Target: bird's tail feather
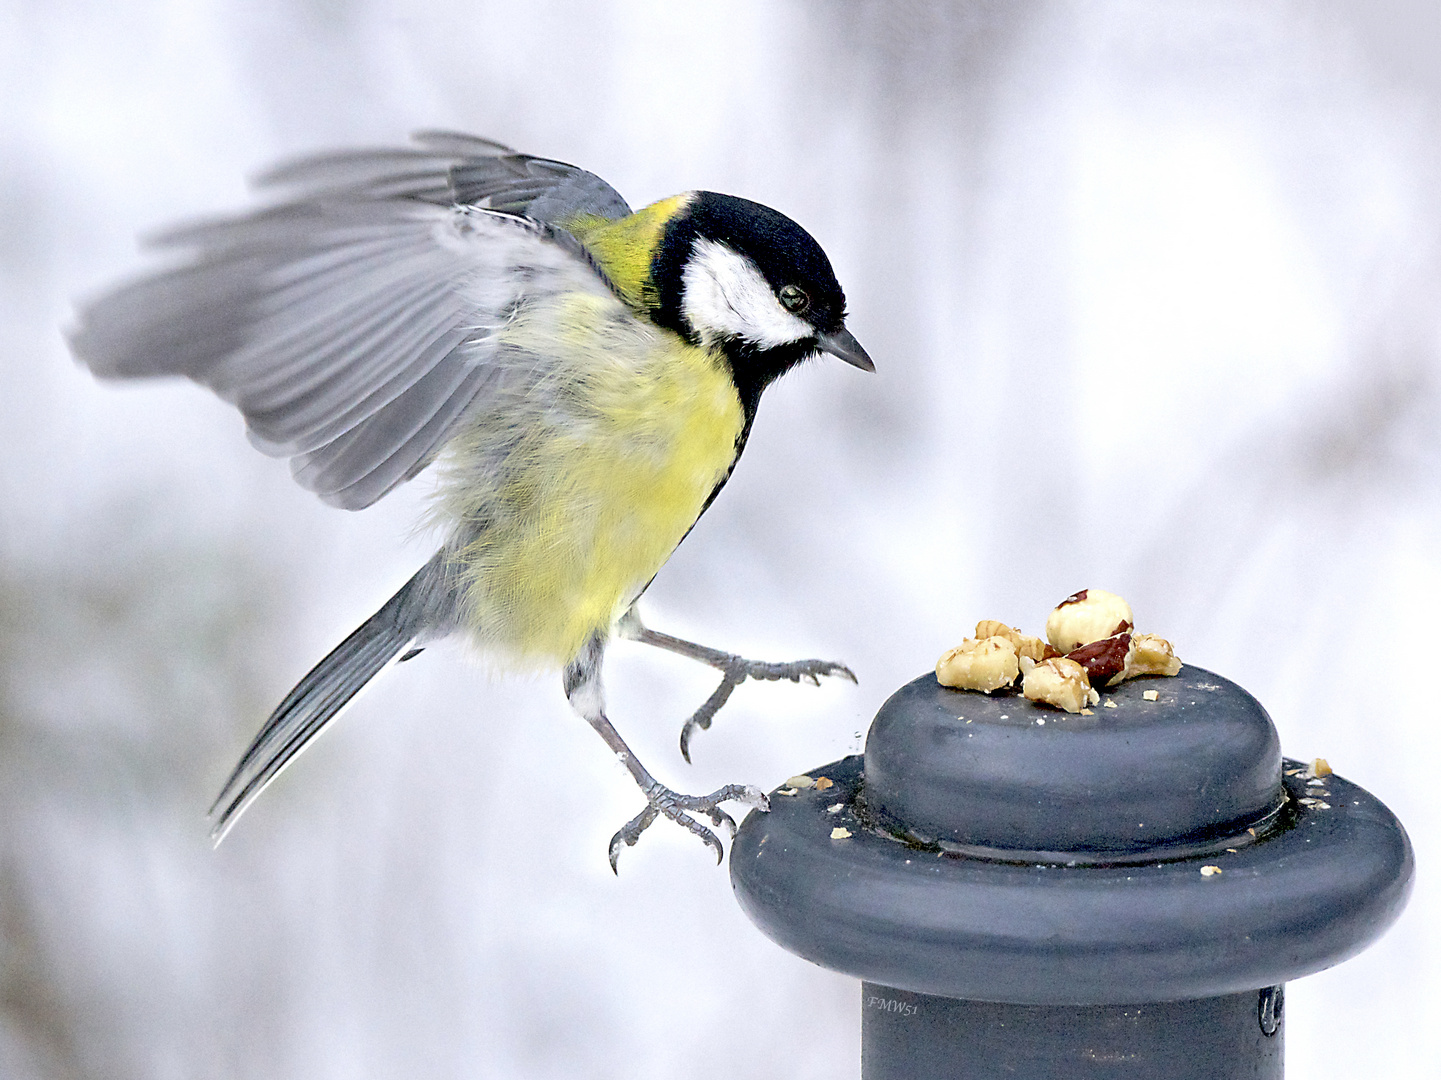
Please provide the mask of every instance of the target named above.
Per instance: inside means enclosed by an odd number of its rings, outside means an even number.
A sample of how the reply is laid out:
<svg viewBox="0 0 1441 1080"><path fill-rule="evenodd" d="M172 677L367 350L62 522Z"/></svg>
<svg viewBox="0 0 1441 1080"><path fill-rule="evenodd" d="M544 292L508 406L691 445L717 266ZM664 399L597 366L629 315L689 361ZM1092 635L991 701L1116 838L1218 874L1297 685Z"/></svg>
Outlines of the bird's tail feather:
<svg viewBox="0 0 1441 1080"><path fill-rule="evenodd" d="M420 579L419 574L311 670L277 707L244 753L210 810L212 840L218 844L240 815L278 774L342 711L369 682L413 643L418 636L409 615L413 607L410 595Z"/></svg>

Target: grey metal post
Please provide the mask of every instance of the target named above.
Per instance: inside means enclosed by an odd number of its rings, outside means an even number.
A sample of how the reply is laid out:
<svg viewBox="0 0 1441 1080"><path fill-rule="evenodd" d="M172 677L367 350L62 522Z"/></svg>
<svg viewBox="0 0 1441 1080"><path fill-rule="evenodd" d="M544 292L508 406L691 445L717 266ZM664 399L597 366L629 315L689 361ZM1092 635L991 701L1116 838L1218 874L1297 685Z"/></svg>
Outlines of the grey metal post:
<svg viewBox="0 0 1441 1080"><path fill-rule="evenodd" d="M1189 666L1176 678L1135 680L1105 694L1112 704L1087 716L1062 715L1007 692L989 697L947 690L929 674L903 687L881 708L868 734L865 753L809 772L832 782L772 796L772 812L747 816L731 852L732 883L743 909L770 938L803 957L862 979L863 1080L1053 1080L1057 1078L1179 1080L1281 1077L1285 982L1338 963L1373 942L1401 912L1414 874L1411 846L1398 820L1369 793L1337 776L1310 777L1301 763L1282 759L1275 728L1259 703L1233 682Z"/></svg>

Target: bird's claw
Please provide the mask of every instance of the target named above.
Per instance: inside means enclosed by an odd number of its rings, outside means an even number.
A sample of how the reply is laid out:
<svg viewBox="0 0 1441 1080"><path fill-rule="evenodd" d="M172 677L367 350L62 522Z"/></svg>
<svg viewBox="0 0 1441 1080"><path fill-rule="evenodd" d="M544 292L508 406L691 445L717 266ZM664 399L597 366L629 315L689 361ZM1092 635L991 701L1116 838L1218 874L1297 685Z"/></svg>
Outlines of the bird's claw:
<svg viewBox="0 0 1441 1080"><path fill-rule="evenodd" d="M840 676L857 683L856 675L843 663L814 659L780 663L773 663L750 661L732 657L732 665L744 671L744 677L765 681L790 681L798 683L804 680L818 686L820 676Z"/></svg>
<svg viewBox="0 0 1441 1080"><path fill-rule="evenodd" d="M769 811L769 799L760 789L750 785L728 785L706 796L691 796L681 794L655 783L646 793L648 806L612 836L608 853L612 871L618 874L618 858L623 847L634 846L644 831L659 817L664 817L687 829L715 852L718 865L723 857L723 848L715 833L693 818L692 813L704 814L715 826L725 828L732 839L738 830L734 818L720 807L721 802L737 801L764 811Z"/></svg>
<svg viewBox="0 0 1441 1080"><path fill-rule="evenodd" d="M722 682L706 701L684 724L680 736L680 750L685 762L690 763L689 743L695 732L709 729L715 715L728 700L735 688L748 678L763 681L791 681L798 684L804 681L818 688L821 676L835 676L849 679L853 683L859 682L853 672L844 664L814 659L782 663L773 663L747 660L737 656L728 656L721 667L723 674Z"/></svg>
<svg viewBox="0 0 1441 1080"><path fill-rule="evenodd" d="M722 682L710 696L683 725L679 741L681 755L687 764L691 763L689 748L690 741L696 730L708 730L715 715L728 700L734 690L747 676L745 672L729 666L724 671Z"/></svg>

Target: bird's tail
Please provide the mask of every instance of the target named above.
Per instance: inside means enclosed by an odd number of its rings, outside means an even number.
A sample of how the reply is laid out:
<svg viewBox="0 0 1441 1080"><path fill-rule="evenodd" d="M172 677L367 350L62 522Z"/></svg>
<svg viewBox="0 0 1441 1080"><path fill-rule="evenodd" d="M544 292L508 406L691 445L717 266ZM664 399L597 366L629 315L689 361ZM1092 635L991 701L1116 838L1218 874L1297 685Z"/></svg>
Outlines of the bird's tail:
<svg viewBox="0 0 1441 1080"><path fill-rule="evenodd" d="M212 840L218 844L246 808L283 769L355 698L359 691L415 641L418 635L416 593L424 591L423 575L430 569L429 565L319 663L289 693L259 731L229 777L210 810Z"/></svg>

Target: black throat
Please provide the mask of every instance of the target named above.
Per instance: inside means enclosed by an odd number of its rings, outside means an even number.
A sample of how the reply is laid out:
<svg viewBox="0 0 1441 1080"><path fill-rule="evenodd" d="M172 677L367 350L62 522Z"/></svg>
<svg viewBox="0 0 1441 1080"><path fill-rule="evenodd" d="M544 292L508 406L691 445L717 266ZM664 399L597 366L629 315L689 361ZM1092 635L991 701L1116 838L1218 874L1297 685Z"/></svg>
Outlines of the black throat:
<svg viewBox="0 0 1441 1080"><path fill-rule="evenodd" d="M805 359L815 350L811 344L790 344L762 350L741 342L729 341L720 344L720 349L727 363L745 414L747 432L754 419L761 394L775 380Z"/></svg>

